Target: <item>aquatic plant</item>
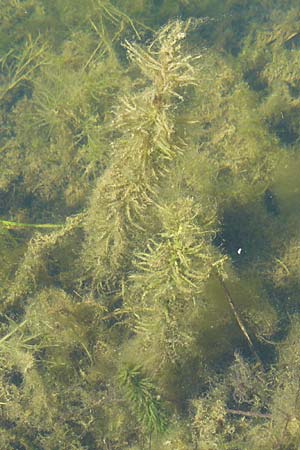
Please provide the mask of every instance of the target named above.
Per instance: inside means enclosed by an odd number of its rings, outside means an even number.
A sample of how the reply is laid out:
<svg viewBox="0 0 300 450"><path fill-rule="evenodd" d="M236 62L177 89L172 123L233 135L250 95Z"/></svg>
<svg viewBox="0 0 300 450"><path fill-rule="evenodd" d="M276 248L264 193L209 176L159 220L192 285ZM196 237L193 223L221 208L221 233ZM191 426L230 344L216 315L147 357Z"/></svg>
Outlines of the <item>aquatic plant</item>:
<svg viewBox="0 0 300 450"><path fill-rule="evenodd" d="M124 390L126 399L128 400L130 405L136 413L138 420L140 420L150 434L154 431L157 432L161 432L165 430L167 425L166 413L163 409L162 403L159 396L155 390L153 383L143 375L140 367L126 367L128 368L123 368L119 375L119 381Z"/></svg>
<svg viewBox="0 0 300 450"><path fill-rule="evenodd" d="M0 448L11 450L103 449L110 450L213 449L297 450L300 442L299 393L299 194L299 15L296 1L233 2L159 1L57 0L0 0L0 120L0 252L2 263L0 270Z"/></svg>
<svg viewBox="0 0 300 450"><path fill-rule="evenodd" d="M145 50L137 45L126 44L130 58L140 69L144 75L151 83L150 87L146 86L141 92L122 98L113 125L122 135L114 144L114 154L111 164L99 180L92 196L86 222L87 244L84 253L88 267L93 267L91 272L96 286L115 276L129 256L130 248L129 240L133 239L134 232L138 229L142 232L145 225L143 218L156 201L160 181L167 171L170 164L182 150L175 142L171 109L172 103L181 98L178 90L195 82L190 56L182 57L181 51L181 42L185 36L186 24L176 22L165 27L158 35L154 42Z"/></svg>

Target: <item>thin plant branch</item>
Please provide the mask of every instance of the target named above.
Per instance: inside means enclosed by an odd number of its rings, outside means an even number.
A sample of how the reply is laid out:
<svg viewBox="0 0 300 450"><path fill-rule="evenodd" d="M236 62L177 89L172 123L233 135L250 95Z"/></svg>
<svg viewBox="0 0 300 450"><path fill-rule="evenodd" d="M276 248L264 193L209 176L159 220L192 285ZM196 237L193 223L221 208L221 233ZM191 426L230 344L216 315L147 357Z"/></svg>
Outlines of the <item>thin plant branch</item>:
<svg viewBox="0 0 300 450"><path fill-rule="evenodd" d="M216 277L221 285L226 297L228 303L232 311L238 325L243 335L246 340L251 351L256 358L260 364L262 364L261 360L258 354L255 349L254 345L240 316L238 313L233 301L232 297L228 288L221 276L220 276L218 272L215 271Z"/></svg>

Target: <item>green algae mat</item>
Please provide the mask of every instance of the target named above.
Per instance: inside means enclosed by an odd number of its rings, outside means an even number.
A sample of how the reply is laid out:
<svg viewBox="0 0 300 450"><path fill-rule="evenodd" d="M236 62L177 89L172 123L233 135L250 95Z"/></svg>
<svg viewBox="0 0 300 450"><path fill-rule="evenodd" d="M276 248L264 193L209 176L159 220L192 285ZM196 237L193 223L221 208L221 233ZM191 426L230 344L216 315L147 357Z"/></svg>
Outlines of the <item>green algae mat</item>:
<svg viewBox="0 0 300 450"><path fill-rule="evenodd" d="M0 317L0 450L297 450L300 444L300 9L297 0L211 0L0 0Z"/></svg>

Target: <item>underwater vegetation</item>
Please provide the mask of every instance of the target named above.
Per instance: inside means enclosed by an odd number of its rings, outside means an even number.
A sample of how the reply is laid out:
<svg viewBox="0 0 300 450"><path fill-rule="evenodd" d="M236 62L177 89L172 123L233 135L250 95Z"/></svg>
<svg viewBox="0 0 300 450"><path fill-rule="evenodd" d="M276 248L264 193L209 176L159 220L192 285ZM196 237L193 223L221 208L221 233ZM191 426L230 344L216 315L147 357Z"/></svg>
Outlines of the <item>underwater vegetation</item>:
<svg viewBox="0 0 300 450"><path fill-rule="evenodd" d="M297 450L300 444L300 121L300 12L296 0L282 1L111 0L0 0L0 286L0 450L213 450Z"/></svg>

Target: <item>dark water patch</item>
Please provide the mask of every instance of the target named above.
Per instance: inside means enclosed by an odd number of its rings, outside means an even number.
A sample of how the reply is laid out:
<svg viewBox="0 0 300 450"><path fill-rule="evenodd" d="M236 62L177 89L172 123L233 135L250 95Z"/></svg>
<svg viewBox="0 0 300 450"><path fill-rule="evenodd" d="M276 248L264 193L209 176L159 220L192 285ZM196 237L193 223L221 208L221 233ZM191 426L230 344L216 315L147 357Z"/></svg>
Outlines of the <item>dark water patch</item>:
<svg viewBox="0 0 300 450"><path fill-rule="evenodd" d="M252 90L262 93L266 92L268 86L267 83L261 80L259 70L257 68L250 70L246 71L244 75L244 79Z"/></svg>
<svg viewBox="0 0 300 450"><path fill-rule="evenodd" d="M23 444L17 443L12 443L9 445L11 445L13 450L27 450L27 449ZM34 450L33 446L32 449Z"/></svg>
<svg viewBox="0 0 300 450"><path fill-rule="evenodd" d="M300 33L292 33L288 40L286 40L284 44L284 48L291 51L299 50L300 48Z"/></svg>
<svg viewBox="0 0 300 450"><path fill-rule="evenodd" d="M295 144L299 139L300 138L299 133L294 130L291 126L290 122L287 116L287 118L283 117L280 121L276 123L276 125L270 127L271 131L275 132L276 135L284 146L291 145Z"/></svg>
<svg viewBox="0 0 300 450"><path fill-rule="evenodd" d="M91 450L97 449L97 444L92 432L87 432L82 436L81 441L81 443L84 448Z"/></svg>
<svg viewBox="0 0 300 450"><path fill-rule="evenodd" d="M12 372L11 373L8 378L9 383L14 385L19 388L23 383L24 379L23 374L19 371L16 370Z"/></svg>
<svg viewBox="0 0 300 450"><path fill-rule="evenodd" d="M290 94L292 98L297 99L300 97L300 83L294 84L287 83L288 89Z"/></svg>
<svg viewBox="0 0 300 450"><path fill-rule="evenodd" d="M278 216L280 213L279 203L276 194L270 189L266 189L266 190L263 197L264 205L268 213L275 216Z"/></svg>
<svg viewBox="0 0 300 450"><path fill-rule="evenodd" d="M270 249L270 241L268 224L264 206L260 203L254 204L244 204L234 203L224 211L221 223L221 229L214 242L215 246L220 246L228 254L235 265L241 268L248 264L268 257Z"/></svg>

